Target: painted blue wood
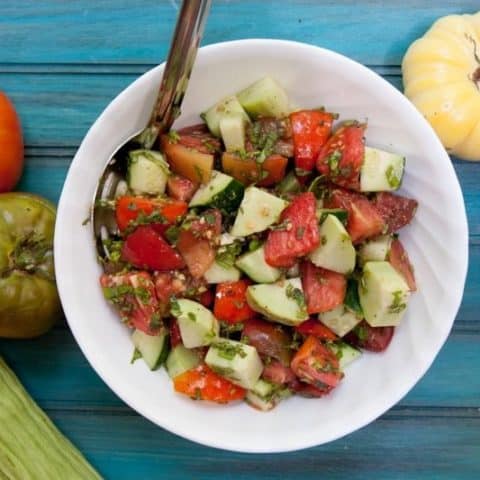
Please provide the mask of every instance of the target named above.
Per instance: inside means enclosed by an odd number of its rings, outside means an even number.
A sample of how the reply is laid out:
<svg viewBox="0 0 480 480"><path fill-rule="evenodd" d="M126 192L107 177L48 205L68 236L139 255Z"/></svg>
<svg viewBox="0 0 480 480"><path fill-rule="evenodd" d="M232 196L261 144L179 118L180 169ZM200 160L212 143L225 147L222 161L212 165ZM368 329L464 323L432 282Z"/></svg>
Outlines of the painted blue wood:
<svg viewBox="0 0 480 480"><path fill-rule="evenodd" d="M450 337L426 376L399 404L374 423L345 438L324 446L290 454L251 456L213 450L190 443L158 428L133 412L108 389L90 367L64 323L40 339L28 341L0 340L0 349L33 396L107 478L117 479L261 479L295 478L362 479L373 477L385 479L449 479L467 480L480 478L480 349L480 294L480 165L453 160L464 193L470 229L470 265L464 299ZM76 2L25 0L21 2L0 2L0 88L12 96L23 122L26 142L26 168L19 187L57 201L72 157L86 131L108 102L132 81L165 57L179 0L80 0ZM270 37L303 41L337 50L367 65L401 90L401 59L409 43L424 32L435 18L450 13L469 13L479 9L478 0L394 0L387 2L375 0L284 0L214 0L203 44L248 37Z"/></svg>

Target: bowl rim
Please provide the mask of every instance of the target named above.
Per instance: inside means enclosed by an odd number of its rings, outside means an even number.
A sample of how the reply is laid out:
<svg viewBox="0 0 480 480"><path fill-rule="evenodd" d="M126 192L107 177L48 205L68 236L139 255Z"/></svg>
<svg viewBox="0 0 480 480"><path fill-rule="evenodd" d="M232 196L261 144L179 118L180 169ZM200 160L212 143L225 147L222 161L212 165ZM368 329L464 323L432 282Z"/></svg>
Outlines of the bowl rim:
<svg viewBox="0 0 480 480"><path fill-rule="evenodd" d="M455 194L461 199L462 211L457 213L461 216L459 223L463 225L463 231L457 233L464 239L459 265L461 285L457 285L455 299L452 308L452 318L433 354L416 373L414 382L404 388L396 395L390 398L351 427L346 427L322 440L297 440L294 445L278 445L262 447L241 446L236 442L226 442L224 438L219 441L204 434L176 427L174 422L160 422L129 395L128 390L109 379L108 369L87 348L82 341L82 336L75 323L69 320L68 298L70 294L60 281L57 286L68 324L75 340L91 366L110 389L127 405L156 425L193 442L223 450L248 453L278 453L301 450L339 439L364 427L385 413L402 399L419 381L429 369L448 337L461 304L467 274L469 238L465 204L458 178L449 157L431 126L414 106L403 94L387 81L364 65L340 53L308 43L286 40L266 38L250 38L214 43L201 47L199 51L212 55L218 50L249 46L266 47L270 46L309 49L314 53L328 57L333 61L342 62L359 71L375 82L383 82L385 88L420 122L429 130L433 141L442 149L455 186ZM165 67L165 61L141 75L120 92L105 108L90 127L82 141L69 167L58 205L54 242L54 252L61 250L63 241L59 232L63 217L68 215L63 199L68 196L68 187L71 171L82 156L84 145L88 143L100 124L110 115L129 93ZM64 269L59 257L55 254L55 268L60 277L69 273Z"/></svg>

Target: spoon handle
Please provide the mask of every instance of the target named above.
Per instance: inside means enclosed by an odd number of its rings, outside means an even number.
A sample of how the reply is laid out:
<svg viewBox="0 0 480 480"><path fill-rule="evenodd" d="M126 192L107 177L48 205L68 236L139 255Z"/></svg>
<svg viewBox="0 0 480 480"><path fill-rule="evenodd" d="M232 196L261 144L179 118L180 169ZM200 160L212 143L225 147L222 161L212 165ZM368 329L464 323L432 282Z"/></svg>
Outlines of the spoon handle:
<svg viewBox="0 0 480 480"><path fill-rule="evenodd" d="M180 114L180 108L187 86L201 39L212 0L183 0L177 21L175 30L158 95L149 124L150 129L155 131L155 136L170 129L174 121Z"/></svg>

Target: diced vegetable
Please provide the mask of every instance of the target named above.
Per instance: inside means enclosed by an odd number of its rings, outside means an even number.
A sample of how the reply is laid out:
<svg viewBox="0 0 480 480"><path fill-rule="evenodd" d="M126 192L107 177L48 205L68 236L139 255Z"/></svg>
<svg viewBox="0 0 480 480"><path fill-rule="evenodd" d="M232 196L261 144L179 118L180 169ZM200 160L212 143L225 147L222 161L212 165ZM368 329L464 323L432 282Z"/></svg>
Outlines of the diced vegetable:
<svg viewBox="0 0 480 480"><path fill-rule="evenodd" d="M247 290L247 300L252 309L264 315L271 320L287 325L297 325L308 318L305 300L301 282L299 278L288 279L272 284L259 284L249 286Z"/></svg>
<svg viewBox="0 0 480 480"><path fill-rule="evenodd" d="M242 322L254 316L254 312L247 303L246 294L249 283L245 279L232 282L217 284L214 307L214 314L218 319L228 323L233 323Z"/></svg>
<svg viewBox="0 0 480 480"><path fill-rule="evenodd" d="M220 264L216 261L214 261L210 268L205 272L204 277L206 281L210 284L215 284L229 282L234 282L240 280L241 272L234 266L230 266L226 267Z"/></svg>
<svg viewBox="0 0 480 480"><path fill-rule="evenodd" d="M364 316L362 308L360 303L358 289L358 279L352 277L347 280L347 288L344 301L344 306L358 317L363 318Z"/></svg>
<svg viewBox="0 0 480 480"><path fill-rule="evenodd" d="M365 316L365 320L373 327L388 326L394 326L398 325L405 312L410 293L408 285L401 275L387 262L367 262L364 267L362 277L359 287L359 296L361 305Z"/></svg>
<svg viewBox="0 0 480 480"><path fill-rule="evenodd" d="M392 235L381 235L381 236L371 239L367 241L360 246L358 250L358 254L359 262L361 266L370 261L386 261L391 246L392 240Z"/></svg>
<svg viewBox="0 0 480 480"><path fill-rule="evenodd" d="M168 355L166 362L166 366L167 372L170 378L174 378L184 373L189 370L196 368L201 362L199 354L194 350L188 349L180 344L173 348Z"/></svg>
<svg viewBox="0 0 480 480"><path fill-rule="evenodd" d="M361 322L362 319L358 317L343 305L341 305L331 310L319 314L319 320L325 325L339 336L342 337L345 335Z"/></svg>
<svg viewBox="0 0 480 480"><path fill-rule="evenodd" d="M418 205L416 200L386 192L382 192L377 194L373 203L387 227L385 233L394 233L411 222L414 216Z"/></svg>
<svg viewBox="0 0 480 480"><path fill-rule="evenodd" d="M236 96L229 96L220 101L209 109L202 115L208 127L212 134L218 137L221 135L220 124L221 120L227 117L227 118L233 115L239 115L243 118L244 122L250 122L249 118L244 109L240 104Z"/></svg>
<svg viewBox="0 0 480 480"><path fill-rule="evenodd" d="M400 187L403 176L405 161L405 157L378 149L369 147L365 147L365 154L360 176L360 190L366 192L374 192L396 190Z"/></svg>
<svg viewBox="0 0 480 480"><path fill-rule="evenodd" d="M401 242L396 238L391 244L390 249L388 253L388 261L393 267L405 280L411 292L416 291L416 284L413 267L409 259L408 255Z"/></svg>
<svg viewBox="0 0 480 480"><path fill-rule="evenodd" d="M7 479L25 479L29 478L98 480L102 478L68 439L62 434L28 394L14 374L0 356L0 408L2 419L2 428L0 428L0 439L2 459L0 469L1 477Z"/></svg>
<svg viewBox="0 0 480 480"><path fill-rule="evenodd" d="M263 364L255 348L249 345L232 340L225 339L221 339L211 345L205 358L206 364L215 372L219 375L225 377L233 383L247 389L251 389L259 379L263 369Z"/></svg>
<svg viewBox="0 0 480 480"><path fill-rule="evenodd" d="M348 219L348 211L344 209L338 208L329 208L331 209L320 207L322 208L317 208L317 216L319 219L320 224L324 222L328 215L332 215L336 217L340 221L342 225L346 227Z"/></svg>
<svg viewBox="0 0 480 480"><path fill-rule="evenodd" d="M307 336L312 335L319 339L329 341L333 341L337 340L337 336L335 330L328 328L317 320L311 317L310 319L295 327L296 331L301 334Z"/></svg>
<svg viewBox="0 0 480 480"><path fill-rule="evenodd" d="M394 327L389 326L387 327L372 327L365 321L363 321L350 332L346 335L345 340L351 345L371 351L378 352L384 351L387 348L391 341L394 333Z"/></svg>
<svg viewBox="0 0 480 480"><path fill-rule="evenodd" d="M289 396L290 394L289 390L285 388L279 388L278 385L274 385L262 379L259 379L250 391L248 389L245 399L251 406L262 411L268 411L274 408L279 401Z"/></svg>
<svg viewBox="0 0 480 480"><path fill-rule="evenodd" d="M227 116L222 117L219 124L221 136L225 146L225 150L228 152L233 152L244 151L245 147L245 138L246 140L245 126L246 120L242 114L232 114Z"/></svg>
<svg viewBox="0 0 480 480"><path fill-rule="evenodd" d="M353 347L347 343L341 341L337 342L332 342L327 345L334 353L337 357L339 361L339 368L343 371L345 367L349 365L354 361L360 357L362 353L361 351Z"/></svg>
<svg viewBox="0 0 480 480"><path fill-rule="evenodd" d="M348 274L352 272L355 267L356 257L356 252L351 241L350 237L341 222L336 216L329 214L319 227L320 239L320 244L314 251L309 254L309 258L314 265L343 274Z"/></svg>
<svg viewBox="0 0 480 480"><path fill-rule="evenodd" d="M287 385L295 381L296 377L294 372L290 367L290 362L287 366L278 360L269 359L268 363L265 366L262 374L262 378L274 384L279 385Z"/></svg>
<svg viewBox="0 0 480 480"><path fill-rule="evenodd" d="M262 245L253 251L245 253L237 259L236 266L248 275L254 282L261 283L271 283L277 281L280 277L282 273L280 269L273 267L266 263L264 249L264 245Z"/></svg>
<svg viewBox="0 0 480 480"><path fill-rule="evenodd" d="M131 339L135 347L140 353L144 361L151 370L155 370L164 362L167 357L169 349L168 332L166 329L162 329L155 335L149 335L137 329L132 335Z"/></svg>
<svg viewBox="0 0 480 480"><path fill-rule="evenodd" d="M278 221L282 210L286 207L287 203L283 200L267 192L256 187L251 186L246 189L233 226L229 234L235 236L245 236L266 230L269 226Z"/></svg>
<svg viewBox="0 0 480 480"><path fill-rule="evenodd" d="M280 182L276 187L276 192L281 195L294 194L298 193L302 190L302 186L297 177L293 171L290 171Z"/></svg>
<svg viewBox="0 0 480 480"><path fill-rule="evenodd" d="M199 303L188 299L179 299L172 302L171 314L176 317L179 325L182 341L185 347L192 348L209 345L218 337L219 329L219 325L217 320L209 310Z"/></svg>
<svg viewBox="0 0 480 480"><path fill-rule="evenodd" d="M197 188L195 184L191 181L185 177L178 175L170 175L167 182L167 194L172 198L184 202L189 202L193 196Z"/></svg>
<svg viewBox="0 0 480 480"><path fill-rule="evenodd" d="M151 150L135 150L129 152L129 157L127 177L129 188L136 194L162 195L165 191L170 172L168 164L161 153Z"/></svg>
<svg viewBox="0 0 480 480"><path fill-rule="evenodd" d="M265 77L251 85L237 94L237 98L244 109L254 118L261 116L271 116L279 118L288 115L288 98L286 93L282 87L274 80L270 77Z"/></svg>

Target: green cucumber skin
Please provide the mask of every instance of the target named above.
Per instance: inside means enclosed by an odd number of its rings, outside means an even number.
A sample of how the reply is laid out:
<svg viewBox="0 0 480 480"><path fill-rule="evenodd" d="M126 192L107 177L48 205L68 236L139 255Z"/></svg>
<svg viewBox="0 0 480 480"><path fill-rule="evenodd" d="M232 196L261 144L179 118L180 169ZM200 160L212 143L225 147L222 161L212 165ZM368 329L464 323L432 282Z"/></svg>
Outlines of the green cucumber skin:
<svg viewBox="0 0 480 480"><path fill-rule="evenodd" d="M57 479L80 480L103 480L77 449L55 426L49 418L36 404L0 356L0 410L2 414L2 428L0 428L0 479Z"/></svg>
<svg viewBox="0 0 480 480"><path fill-rule="evenodd" d="M363 310L360 303L358 291L358 281L353 278L349 278L347 282L347 287L344 302L345 307L346 307L360 318L364 318Z"/></svg>
<svg viewBox="0 0 480 480"><path fill-rule="evenodd" d="M241 183L234 179L233 179L224 191L214 196L208 205L212 207L217 208L223 212L234 213L239 207L243 198L244 191L244 187Z"/></svg>

